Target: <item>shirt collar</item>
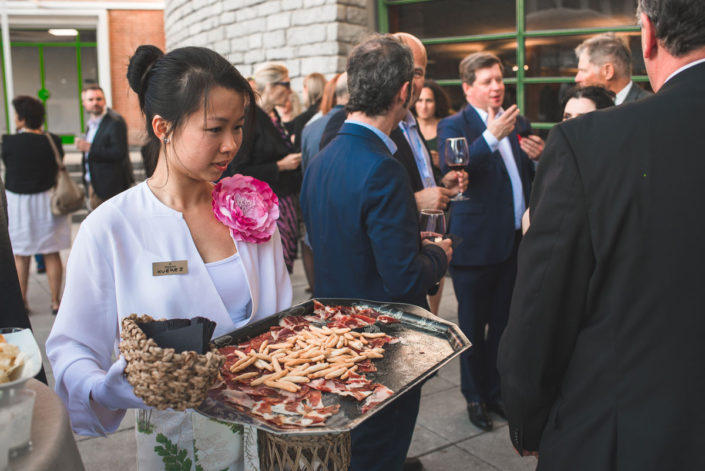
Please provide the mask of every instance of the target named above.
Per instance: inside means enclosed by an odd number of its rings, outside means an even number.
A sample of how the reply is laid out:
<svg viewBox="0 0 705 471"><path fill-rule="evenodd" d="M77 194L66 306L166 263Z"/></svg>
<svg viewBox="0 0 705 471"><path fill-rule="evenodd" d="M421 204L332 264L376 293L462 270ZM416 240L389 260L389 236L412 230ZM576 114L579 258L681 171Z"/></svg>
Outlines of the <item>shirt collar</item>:
<svg viewBox="0 0 705 471"><path fill-rule="evenodd" d="M100 123L107 113L107 107L106 107L101 115L96 118L90 118L87 125L91 126L96 125L96 126L100 124Z"/></svg>
<svg viewBox="0 0 705 471"><path fill-rule="evenodd" d="M615 105L619 105L622 104L625 100L627 96L633 85L633 81L629 81L629 83L621 90L616 94L615 101Z"/></svg>
<svg viewBox="0 0 705 471"><path fill-rule="evenodd" d="M408 128L415 127L417 126L417 122L411 111L408 110L406 114L399 124L401 126L405 126L408 130Z"/></svg>
<svg viewBox="0 0 705 471"><path fill-rule="evenodd" d="M484 123L487 124L488 119L489 115L487 111L481 109L474 106L474 105L470 104L472 107L478 114ZM496 117L498 117L502 115L504 111L503 108L500 107Z"/></svg>
<svg viewBox="0 0 705 471"><path fill-rule="evenodd" d="M391 154L395 153L397 149L396 145L390 137L377 128L369 124L361 122L356 120L350 119L346 119L345 123L355 124L366 128L370 130L381 139Z"/></svg>
<svg viewBox="0 0 705 471"><path fill-rule="evenodd" d="M683 66L672 73L664 82L664 84L681 72L689 68L699 64L705 62L705 58L701 58L703 59L696 60Z"/></svg>

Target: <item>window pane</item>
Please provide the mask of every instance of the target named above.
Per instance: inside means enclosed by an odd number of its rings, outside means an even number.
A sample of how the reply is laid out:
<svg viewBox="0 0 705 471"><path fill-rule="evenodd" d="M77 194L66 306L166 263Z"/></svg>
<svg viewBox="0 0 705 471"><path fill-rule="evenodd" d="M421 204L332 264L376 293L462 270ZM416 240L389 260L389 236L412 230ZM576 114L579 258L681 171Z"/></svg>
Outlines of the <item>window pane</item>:
<svg viewBox="0 0 705 471"><path fill-rule="evenodd" d="M81 130L80 121L80 102L78 92L78 83L76 63L76 47L45 47L44 51L45 85L50 94L49 98L46 102L47 122L47 129L56 134L79 134Z"/></svg>
<svg viewBox="0 0 705 471"><path fill-rule="evenodd" d="M38 99L38 94L41 87L39 53L37 47L12 46L11 48L12 68L14 91L14 96L23 95L28 95Z"/></svg>
<svg viewBox="0 0 705 471"><path fill-rule="evenodd" d="M516 40L497 40L492 41L445 44L426 45L428 57L427 77L436 80L459 79L458 67L462 59L470 53L481 52L491 52L499 56L505 68L505 77L516 77Z"/></svg>
<svg viewBox="0 0 705 471"><path fill-rule="evenodd" d="M5 98L0 96L0 134L7 134L9 131L9 124L7 120L5 105ZM4 93L4 77L5 73L4 69L4 65L0 65L0 92ZM10 114L10 119L13 119L11 112Z"/></svg>
<svg viewBox="0 0 705 471"><path fill-rule="evenodd" d="M435 1L393 6L388 6L389 24L389 32L395 32L402 31L410 33L422 38L504 33L516 31L516 0L439 0Z"/></svg>
<svg viewBox="0 0 705 471"><path fill-rule="evenodd" d="M76 41L76 36L56 36L49 33L47 29L36 30L16 29L10 29L10 36L11 42L32 42L55 43L59 42L62 43L72 43ZM68 27L58 27L61 29L65 29Z"/></svg>
<svg viewBox="0 0 705 471"><path fill-rule="evenodd" d="M572 84L568 83L566 84L529 84L525 85L525 107L522 112L531 122L557 122L562 119L561 96Z"/></svg>
<svg viewBox="0 0 705 471"><path fill-rule="evenodd" d="M82 84L82 88L91 83L98 83L97 51L95 47L81 47L81 64Z"/></svg>
<svg viewBox="0 0 705 471"><path fill-rule="evenodd" d="M526 77L538 77L557 76L574 77L577 72L577 59L574 51L577 46L593 35L581 35L577 36L570 36L531 38L526 38L526 63L528 67L526 73ZM632 75L645 75L646 73L642 55L640 36L638 32L631 33L619 33L618 35L626 40L632 52Z"/></svg>
<svg viewBox="0 0 705 471"><path fill-rule="evenodd" d="M615 26L636 25L635 0L525 0L526 22L527 30L536 30L608 27Z"/></svg>
<svg viewBox="0 0 705 471"><path fill-rule="evenodd" d="M79 30L79 37L81 42L96 42L96 31L94 30Z"/></svg>

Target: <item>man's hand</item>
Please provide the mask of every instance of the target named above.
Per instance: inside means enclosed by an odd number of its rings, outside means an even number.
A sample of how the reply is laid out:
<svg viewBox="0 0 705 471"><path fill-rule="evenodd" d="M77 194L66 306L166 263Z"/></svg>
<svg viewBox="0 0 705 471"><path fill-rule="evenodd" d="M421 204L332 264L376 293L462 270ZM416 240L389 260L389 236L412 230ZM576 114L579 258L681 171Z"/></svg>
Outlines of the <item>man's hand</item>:
<svg viewBox="0 0 705 471"><path fill-rule="evenodd" d="M517 117L519 114L519 110L516 105L512 105L499 117L496 116L496 112L491 107L488 111L489 113L487 125L487 128L498 141L509 135L513 130L515 126Z"/></svg>
<svg viewBox="0 0 705 471"><path fill-rule="evenodd" d="M300 166L301 160L301 153L293 153L289 154L278 161L277 162L278 169L281 171L290 170L294 170Z"/></svg>
<svg viewBox="0 0 705 471"><path fill-rule="evenodd" d="M443 239L438 242L432 241L428 239L422 239L422 244L425 245L431 244L436 245L443 249L446 255L448 263L451 261L453 252L452 245L452 239ZM426 233L422 233L422 235Z"/></svg>
<svg viewBox="0 0 705 471"><path fill-rule="evenodd" d="M468 184L468 176L467 171L463 170L461 171L451 171L447 173L442 179L442 183L445 188L452 191L452 196L455 196L456 194L464 192L467 188Z"/></svg>
<svg viewBox="0 0 705 471"><path fill-rule="evenodd" d="M521 148L529 157L531 159L536 161L539 160L541 154L545 146L543 139L536 135L529 135L529 136L522 138L519 143Z"/></svg>
<svg viewBox="0 0 705 471"><path fill-rule="evenodd" d="M416 201L417 207L419 210L424 209L446 209L449 199L458 191L453 191L449 189L441 187L430 187L416 192L414 194Z"/></svg>
<svg viewBox="0 0 705 471"><path fill-rule="evenodd" d="M90 149L91 145L92 144L87 141L81 138L77 138L75 141L76 148L80 151L83 152L88 152Z"/></svg>

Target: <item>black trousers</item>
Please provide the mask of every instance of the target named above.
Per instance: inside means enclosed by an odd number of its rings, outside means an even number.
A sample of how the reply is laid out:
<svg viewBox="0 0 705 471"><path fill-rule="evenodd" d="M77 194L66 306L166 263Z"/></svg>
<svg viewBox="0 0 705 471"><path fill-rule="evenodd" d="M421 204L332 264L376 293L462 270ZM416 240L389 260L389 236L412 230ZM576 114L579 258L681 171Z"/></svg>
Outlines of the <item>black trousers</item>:
<svg viewBox="0 0 705 471"><path fill-rule="evenodd" d="M458 315L459 327L472 343L472 347L460 355L461 390L467 402L495 403L500 401L500 380L496 365L499 342L507 323L512 293L517 270L517 250L521 236L517 235L515 245L509 258L497 264L481 266L451 266L450 271L458 304Z"/></svg>

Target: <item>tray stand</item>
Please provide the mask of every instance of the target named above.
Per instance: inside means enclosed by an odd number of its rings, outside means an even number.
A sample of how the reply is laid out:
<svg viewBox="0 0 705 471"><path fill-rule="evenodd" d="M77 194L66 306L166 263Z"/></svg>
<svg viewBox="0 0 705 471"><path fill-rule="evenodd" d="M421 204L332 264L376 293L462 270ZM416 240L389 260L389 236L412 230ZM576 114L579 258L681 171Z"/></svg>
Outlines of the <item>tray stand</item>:
<svg viewBox="0 0 705 471"><path fill-rule="evenodd" d="M277 435L258 429L258 446L261 470L266 471L347 471L350 465L351 451L351 441L349 432L321 435Z"/></svg>

